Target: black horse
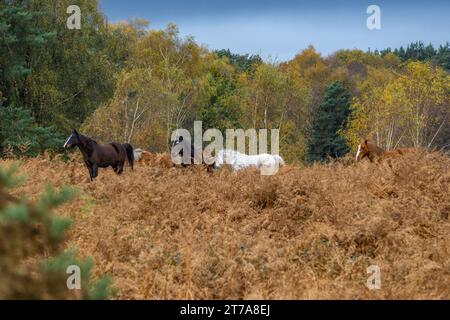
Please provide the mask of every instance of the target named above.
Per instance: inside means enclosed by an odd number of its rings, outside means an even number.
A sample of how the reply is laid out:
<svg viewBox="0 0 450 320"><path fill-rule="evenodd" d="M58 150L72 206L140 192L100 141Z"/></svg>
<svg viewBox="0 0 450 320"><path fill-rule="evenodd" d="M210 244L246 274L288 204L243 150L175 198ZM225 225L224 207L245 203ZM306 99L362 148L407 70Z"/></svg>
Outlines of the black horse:
<svg viewBox="0 0 450 320"><path fill-rule="evenodd" d="M194 144L192 142L188 147L190 151L190 157L189 164L194 164L195 152ZM186 145L187 143L188 142L183 140L183 136L179 136L177 140L173 142L173 147L179 144L181 144ZM183 157L184 153L183 154L183 149L181 149L178 156ZM181 165L184 167L186 167L186 163L182 162Z"/></svg>
<svg viewBox="0 0 450 320"><path fill-rule="evenodd" d="M180 164L184 167L188 166L186 165L191 165L195 164L195 154L196 148L195 148L193 143L189 144L191 145L189 146L187 141L183 139L183 136L179 136L177 140L173 142L173 147L179 144L184 144L182 145L187 146L190 151L190 159L188 164L187 164L183 162ZM206 167L208 172L212 171L214 167L214 163L212 164L208 164L203 160L202 159L202 164ZM181 149L178 155L183 158L183 149ZM199 149L198 151L201 155L203 153L203 149Z"/></svg>
<svg viewBox="0 0 450 320"><path fill-rule="evenodd" d="M102 145L97 143L96 141L79 133L74 129L64 145L64 148L69 148L78 147L83 155L84 161L89 171L91 181L98 176L98 168L106 168L111 166L117 174L121 174L123 170L126 161L127 159L132 169L134 164L134 158L133 149L131 145L127 143L125 144L121 144L114 142Z"/></svg>

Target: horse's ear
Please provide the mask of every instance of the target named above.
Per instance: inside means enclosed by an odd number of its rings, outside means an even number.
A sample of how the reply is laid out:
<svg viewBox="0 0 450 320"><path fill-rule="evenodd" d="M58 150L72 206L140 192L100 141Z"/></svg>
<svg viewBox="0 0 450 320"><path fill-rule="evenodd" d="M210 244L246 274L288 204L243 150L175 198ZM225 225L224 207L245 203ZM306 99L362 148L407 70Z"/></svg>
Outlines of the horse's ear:
<svg viewBox="0 0 450 320"><path fill-rule="evenodd" d="M73 129L73 132L77 137L79 134L76 129Z"/></svg>
<svg viewBox="0 0 450 320"><path fill-rule="evenodd" d="M366 138L364 141L365 146L366 145L368 144L368 140Z"/></svg>

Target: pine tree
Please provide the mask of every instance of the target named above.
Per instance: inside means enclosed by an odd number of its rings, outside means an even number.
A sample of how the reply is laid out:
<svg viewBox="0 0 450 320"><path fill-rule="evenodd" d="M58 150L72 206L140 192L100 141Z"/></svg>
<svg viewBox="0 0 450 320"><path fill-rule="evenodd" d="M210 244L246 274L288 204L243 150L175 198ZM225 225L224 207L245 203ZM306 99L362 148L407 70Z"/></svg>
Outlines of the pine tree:
<svg viewBox="0 0 450 320"><path fill-rule="evenodd" d="M350 113L350 94L340 81L335 81L326 88L324 99L317 109L312 128L309 150L307 157L309 161L322 161L329 157L335 158L340 157L347 153L349 150L346 144L346 140L339 133L346 125L347 119Z"/></svg>
<svg viewBox="0 0 450 320"><path fill-rule="evenodd" d="M443 67L445 70L450 71L450 43L447 42L444 46L442 45L439 47L437 55L435 58L437 64Z"/></svg>
<svg viewBox="0 0 450 320"><path fill-rule="evenodd" d="M399 57L401 61L405 62L409 60L416 61L421 61L423 62L430 61L434 64L443 68L450 71L450 44L440 45L436 50L432 44L425 46L423 42L419 41L417 42L412 42L407 46L406 50L402 47L394 49L393 51L389 48L380 51L381 55L385 55L390 52L392 52Z"/></svg>
<svg viewBox="0 0 450 320"><path fill-rule="evenodd" d="M14 154L18 155L35 156L47 150L54 150L58 148L63 144L63 140L59 134L55 133L53 127L41 127L36 125L30 111L26 109L14 107L2 107L0 102L0 155L3 155L5 149L10 149Z"/></svg>
<svg viewBox="0 0 450 320"><path fill-rule="evenodd" d="M7 103L12 105L20 103L25 87L24 80L32 71L28 60L30 52L33 48L37 48L42 49L49 39L55 36L55 32L47 32L36 26L36 21L43 16L43 12L28 10L21 6L17 6L14 4L0 3L0 69L2 73L2 77L0 77L0 90L7 99Z"/></svg>
<svg viewBox="0 0 450 320"><path fill-rule="evenodd" d="M7 191L22 182L24 178L17 178L16 173L19 166L13 166L6 170L0 167L0 299L65 299L70 298L93 299L105 299L111 295L110 278L106 277L94 282L89 278L93 264L91 258L80 262L76 257L76 251L72 249L61 253L61 248L64 243L64 234L71 224L72 220L52 214L53 209L73 198L75 194L75 190L67 187L56 192L52 187L48 187L39 200L33 204L24 198L18 198L12 195ZM81 290L68 290L66 268L71 265L79 266L81 275ZM50 259L35 263L30 263L30 258L42 257L44 254L54 256Z"/></svg>
<svg viewBox="0 0 450 320"><path fill-rule="evenodd" d="M215 52L219 58L226 57L232 65L236 68L238 72L248 72L250 73L254 71L255 67L263 62L263 61L259 55L251 55L247 54L243 55L237 54L232 53L229 49L223 49L221 50L216 50Z"/></svg>
<svg viewBox="0 0 450 320"><path fill-rule="evenodd" d="M97 107L112 98L115 82L114 72L117 70L108 54L108 33L105 27L105 19L98 10L98 0L79 0L74 3L68 0L48 1L36 0L4 1L0 2L0 98L6 106L22 107L30 110L38 124L44 126L55 126L59 132L66 134L70 128L78 127ZM83 11L83 22L80 30L69 30L66 25L67 16L66 9L70 4L77 4Z"/></svg>

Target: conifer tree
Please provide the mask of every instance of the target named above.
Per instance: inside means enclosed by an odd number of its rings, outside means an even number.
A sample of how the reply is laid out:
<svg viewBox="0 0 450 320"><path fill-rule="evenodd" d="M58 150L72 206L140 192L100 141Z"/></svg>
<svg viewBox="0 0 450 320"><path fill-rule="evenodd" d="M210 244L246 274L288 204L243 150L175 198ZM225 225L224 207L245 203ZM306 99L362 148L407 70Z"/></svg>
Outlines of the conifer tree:
<svg viewBox="0 0 450 320"><path fill-rule="evenodd" d="M346 125L347 119L350 113L350 94L340 81L336 81L327 87L323 101L319 106L314 117L309 147L308 158L309 161L321 161L325 160L329 157L335 158L340 157L347 153L349 150L346 144L346 140L339 133Z"/></svg>
<svg viewBox="0 0 450 320"><path fill-rule="evenodd" d="M0 167L0 299L105 299L111 295L110 280L107 276L97 281L92 281L90 275L93 263L89 258L83 261L78 260L74 248L62 253L62 247L65 233L73 222L69 219L52 214L53 209L73 198L75 194L74 189L66 187L57 192L52 187L48 187L38 201L32 203L23 197L19 198L12 195L7 191L22 182L24 178L18 178L16 174L18 166L12 166L6 170ZM67 270L68 266L78 266L80 270L80 290L70 290L67 284L68 277ZM54 257L49 259L44 259L44 255Z"/></svg>
<svg viewBox="0 0 450 320"><path fill-rule="evenodd" d="M61 147L63 143L63 140L60 134L56 133L53 127L42 127L35 124L35 121L31 114L30 110L16 107L2 107L0 102L0 155L4 154L6 148L16 155L35 156L47 150L55 150Z"/></svg>

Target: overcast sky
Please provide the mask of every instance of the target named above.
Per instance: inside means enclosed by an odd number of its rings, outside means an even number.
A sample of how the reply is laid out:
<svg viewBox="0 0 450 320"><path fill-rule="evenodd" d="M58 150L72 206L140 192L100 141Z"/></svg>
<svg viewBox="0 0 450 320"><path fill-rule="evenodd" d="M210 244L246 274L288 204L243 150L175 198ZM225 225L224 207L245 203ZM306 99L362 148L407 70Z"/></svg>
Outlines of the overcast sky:
<svg viewBox="0 0 450 320"><path fill-rule="evenodd" d="M112 22L134 18L143 18L149 20L151 28L162 29L170 22L177 24L182 35L192 35L198 43L206 45L210 49L228 49L237 53L259 54L265 59L269 58L279 61L288 60L310 44L314 45L324 56L339 49L377 49L404 46L413 41L419 40L437 45L450 41L450 0L433 1L401 0L380 1L320 0L315 1L289 0L156 0L100 0L102 10ZM366 23L368 16L365 9L372 4L378 5L381 9L381 30L368 30Z"/></svg>

